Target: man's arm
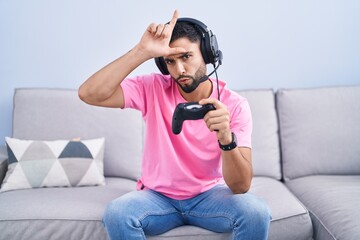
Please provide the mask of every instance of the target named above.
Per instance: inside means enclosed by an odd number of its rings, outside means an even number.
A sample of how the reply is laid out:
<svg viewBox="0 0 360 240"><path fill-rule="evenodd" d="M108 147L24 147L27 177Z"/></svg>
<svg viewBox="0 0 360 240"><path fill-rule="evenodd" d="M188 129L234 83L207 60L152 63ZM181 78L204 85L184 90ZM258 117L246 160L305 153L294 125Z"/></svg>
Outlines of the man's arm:
<svg viewBox="0 0 360 240"><path fill-rule="evenodd" d="M80 99L89 104L94 105L108 107L114 107L124 108L124 101L123 92L120 84L134 69L147 60L144 54L141 54L142 51L137 46L131 50L127 53L101 69L94 74L80 86L78 92Z"/></svg>
<svg viewBox="0 0 360 240"><path fill-rule="evenodd" d="M251 149L246 147L237 147L229 151L225 151L221 150L222 160L222 171L225 182L234 193L243 193L248 191L250 187L253 174ZM219 141L222 145L229 145L232 141L232 136L230 126L230 115L228 111L226 106L217 100L208 98L210 99L204 99L199 102L199 104L205 104L209 103L214 104L216 110L210 111L205 115L204 120L211 132L216 130L217 137Z"/></svg>
<svg viewBox="0 0 360 240"><path fill-rule="evenodd" d="M229 187L234 193L244 193L248 191L250 187L253 174L252 165L251 152L251 148L241 147L237 147L229 151L222 151L222 166L223 176L226 183Z"/></svg>
<svg viewBox="0 0 360 240"><path fill-rule="evenodd" d="M122 89L120 84L133 70L146 61L155 57L166 56L183 52L185 49L177 48L170 48L169 44L172 32L178 17L178 12L175 11L169 24L157 24L153 23L149 25L138 44L126 54L107 65L94 74L80 86L78 93L80 98L87 103L93 105L108 107L124 107L124 98Z"/></svg>

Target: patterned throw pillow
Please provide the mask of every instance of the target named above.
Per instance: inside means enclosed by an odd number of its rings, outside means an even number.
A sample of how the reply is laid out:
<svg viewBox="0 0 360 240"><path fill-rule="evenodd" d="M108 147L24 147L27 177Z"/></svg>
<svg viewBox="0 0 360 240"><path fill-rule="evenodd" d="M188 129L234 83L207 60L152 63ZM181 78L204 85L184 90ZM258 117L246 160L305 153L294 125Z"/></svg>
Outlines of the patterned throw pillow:
<svg viewBox="0 0 360 240"><path fill-rule="evenodd" d="M23 140L6 137L6 141L8 153L8 170L1 187L0 192L18 189L50 187L71 187L97 185L104 185L105 181L103 173L104 138L78 141L59 140L53 141L45 141Z"/></svg>

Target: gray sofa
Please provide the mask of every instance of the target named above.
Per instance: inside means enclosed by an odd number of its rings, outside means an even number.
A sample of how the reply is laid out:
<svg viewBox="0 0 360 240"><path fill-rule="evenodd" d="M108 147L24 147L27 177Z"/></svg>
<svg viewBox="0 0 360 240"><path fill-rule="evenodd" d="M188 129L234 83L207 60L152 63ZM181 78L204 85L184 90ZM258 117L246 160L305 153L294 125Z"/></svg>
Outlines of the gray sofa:
<svg viewBox="0 0 360 240"><path fill-rule="evenodd" d="M254 177L250 191L266 200L272 212L269 240L340 239L345 240L360 239L360 130L360 86L346 86L310 89L280 89L275 92L271 89L238 91L248 99L253 113L254 126L253 137L253 151ZM73 187L69 188L39 188L8 191L0 193L0 240L34 239L39 240L92 240L108 239L101 220L105 206L109 201L135 189L136 181L140 173L144 127L140 113L131 109L123 110L89 106L79 100L76 90L54 89L16 89L14 96L13 131L13 138L40 140L71 139L77 137L84 139L105 137L104 173L106 180L106 186ZM183 226L158 236L147 237L150 239L231 239L231 234L215 233L192 226ZM0 157L0 182L4 178L7 167L7 157L6 148L2 147Z"/></svg>

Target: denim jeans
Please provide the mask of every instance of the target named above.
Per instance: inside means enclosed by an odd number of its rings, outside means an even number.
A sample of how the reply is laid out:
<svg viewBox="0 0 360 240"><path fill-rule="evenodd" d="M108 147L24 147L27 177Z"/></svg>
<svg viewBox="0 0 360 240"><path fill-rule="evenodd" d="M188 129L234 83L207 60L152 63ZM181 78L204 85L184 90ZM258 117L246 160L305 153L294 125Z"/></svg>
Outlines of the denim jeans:
<svg viewBox="0 0 360 240"><path fill-rule="evenodd" d="M227 186L222 184L215 187L190 199L182 200L174 200L152 190L135 191L124 195L112 201L107 207L104 214L103 222L111 240L142 240L146 239L145 235L157 235L183 225L192 225L207 229L216 232L233 232L233 239L240 240L249 240L254 239L258 240L267 239L271 216L268 208L263 201L250 193L240 194L233 194Z"/></svg>

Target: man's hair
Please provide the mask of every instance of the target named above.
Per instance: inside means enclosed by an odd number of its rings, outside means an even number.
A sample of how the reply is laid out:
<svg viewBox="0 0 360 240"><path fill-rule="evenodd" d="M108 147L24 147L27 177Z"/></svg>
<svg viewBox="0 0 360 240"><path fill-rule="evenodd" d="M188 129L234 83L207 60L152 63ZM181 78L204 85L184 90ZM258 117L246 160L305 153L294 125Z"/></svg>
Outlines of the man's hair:
<svg viewBox="0 0 360 240"><path fill-rule="evenodd" d="M192 42L200 42L202 37L202 33L200 29L197 28L197 26L191 23L187 22L177 22L173 30L172 35L170 41L170 43L180 38L186 37L188 39Z"/></svg>

